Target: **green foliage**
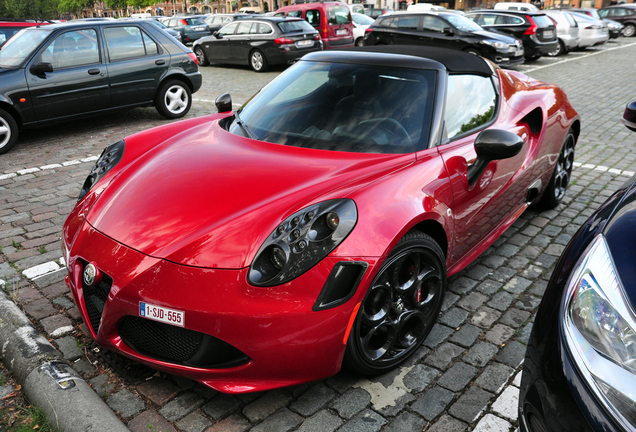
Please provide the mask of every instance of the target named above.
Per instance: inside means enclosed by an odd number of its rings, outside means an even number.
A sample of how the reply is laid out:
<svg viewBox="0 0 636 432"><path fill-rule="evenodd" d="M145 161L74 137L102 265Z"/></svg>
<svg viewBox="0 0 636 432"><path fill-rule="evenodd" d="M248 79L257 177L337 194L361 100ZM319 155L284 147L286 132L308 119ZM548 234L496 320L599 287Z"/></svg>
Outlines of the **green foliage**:
<svg viewBox="0 0 636 432"><path fill-rule="evenodd" d="M492 105L487 111L482 114L478 114L471 118L469 122L462 125L459 134L469 131L478 127L486 123L491 120L494 112L494 105Z"/></svg>

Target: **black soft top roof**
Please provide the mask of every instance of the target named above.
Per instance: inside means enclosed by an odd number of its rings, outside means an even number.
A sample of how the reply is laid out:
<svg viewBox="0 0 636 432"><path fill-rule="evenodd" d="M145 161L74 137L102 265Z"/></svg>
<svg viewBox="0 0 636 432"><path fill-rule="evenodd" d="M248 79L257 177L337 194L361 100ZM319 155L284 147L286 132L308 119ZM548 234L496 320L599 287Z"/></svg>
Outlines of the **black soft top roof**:
<svg viewBox="0 0 636 432"><path fill-rule="evenodd" d="M484 76L491 76L494 72L489 63L481 57L456 50L442 48L412 45L376 45L316 52L305 56L304 59L315 61L327 61L353 63L357 63L361 60L368 64L391 65L398 67L410 67L426 69L438 69L442 66L451 73L474 74ZM353 53L360 53L359 56Z"/></svg>

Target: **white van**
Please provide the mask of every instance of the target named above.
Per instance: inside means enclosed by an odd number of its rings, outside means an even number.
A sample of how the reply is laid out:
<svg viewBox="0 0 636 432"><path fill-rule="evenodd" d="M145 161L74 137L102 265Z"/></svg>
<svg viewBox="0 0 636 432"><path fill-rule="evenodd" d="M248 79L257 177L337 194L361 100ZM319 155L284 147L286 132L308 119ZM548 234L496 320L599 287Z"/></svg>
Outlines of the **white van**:
<svg viewBox="0 0 636 432"><path fill-rule="evenodd" d="M494 9L497 10L509 10L528 11L535 12L540 10L537 7L530 3L516 2L500 2L495 4Z"/></svg>
<svg viewBox="0 0 636 432"><path fill-rule="evenodd" d="M410 12L416 12L441 10L446 10L446 8L442 6L436 5L429 3L417 3L410 5L407 7L407 11Z"/></svg>

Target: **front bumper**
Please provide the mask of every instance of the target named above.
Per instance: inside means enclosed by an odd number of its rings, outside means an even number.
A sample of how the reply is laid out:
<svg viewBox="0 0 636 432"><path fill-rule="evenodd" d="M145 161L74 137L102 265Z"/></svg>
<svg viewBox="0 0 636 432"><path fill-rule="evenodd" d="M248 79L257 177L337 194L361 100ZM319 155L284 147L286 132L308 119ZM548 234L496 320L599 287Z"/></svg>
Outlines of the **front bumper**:
<svg viewBox="0 0 636 432"><path fill-rule="evenodd" d="M372 273L371 269L366 271L352 297L339 306L317 311L312 310L333 267L339 262L348 260L327 257L312 269L289 283L272 288L258 288L247 284L247 268L230 270L188 267L145 255L116 242L102 234L85 222L72 245L66 244L69 274L66 279L76 303L96 342L102 347L116 351L154 368L196 380L220 391L234 393L259 391L321 379L337 373L340 369L345 348L344 336L355 305L362 300ZM225 363L198 366L196 361L168 361L140 352L124 341L130 339L122 335L122 323L132 320L146 324L150 321L140 317L140 302L185 312L185 329L193 333L198 332L233 348L240 354ZM113 279L100 317L91 324L91 314L87 309L87 293L90 288L82 283L82 269L87 262L93 262L103 274ZM179 334L171 332L174 346L179 344ZM375 259L353 260L367 262L371 268L376 264Z"/></svg>

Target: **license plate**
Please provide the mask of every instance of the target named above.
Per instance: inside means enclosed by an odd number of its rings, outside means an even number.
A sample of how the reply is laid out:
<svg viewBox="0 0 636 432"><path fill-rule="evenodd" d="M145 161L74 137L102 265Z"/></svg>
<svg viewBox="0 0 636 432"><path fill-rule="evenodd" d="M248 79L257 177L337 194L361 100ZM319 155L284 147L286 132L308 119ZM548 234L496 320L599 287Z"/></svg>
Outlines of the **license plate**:
<svg viewBox="0 0 636 432"><path fill-rule="evenodd" d="M553 36L553 31L551 30L545 30L543 34L544 38L552 38Z"/></svg>
<svg viewBox="0 0 636 432"><path fill-rule="evenodd" d="M204 29L204 27L196 27L195 26L194 31L203 31Z"/></svg>
<svg viewBox="0 0 636 432"><path fill-rule="evenodd" d="M336 31L336 35L345 35L347 34L347 30L345 29L339 29L337 30Z"/></svg>
<svg viewBox="0 0 636 432"><path fill-rule="evenodd" d="M520 56L524 54L524 50L522 49L517 51L516 51L514 55L516 56Z"/></svg>
<svg viewBox="0 0 636 432"><path fill-rule="evenodd" d="M296 42L296 46L299 47L305 47L312 46L314 42L312 41L314 40L304 40Z"/></svg>
<svg viewBox="0 0 636 432"><path fill-rule="evenodd" d="M139 302L139 316L177 326L184 327L185 323L185 312L150 304L143 302Z"/></svg>

